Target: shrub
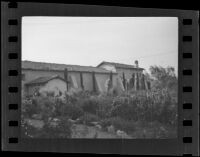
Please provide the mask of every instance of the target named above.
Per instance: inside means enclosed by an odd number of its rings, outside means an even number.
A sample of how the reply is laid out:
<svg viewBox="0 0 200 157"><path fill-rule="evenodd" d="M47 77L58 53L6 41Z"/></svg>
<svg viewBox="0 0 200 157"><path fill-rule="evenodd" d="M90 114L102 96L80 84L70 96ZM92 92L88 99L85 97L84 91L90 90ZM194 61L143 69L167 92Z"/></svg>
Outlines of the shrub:
<svg viewBox="0 0 200 157"><path fill-rule="evenodd" d="M102 120L101 124L104 128L108 126L112 125L118 130L122 130L128 133L135 131L135 122L133 121L125 120L119 117L113 117L111 118Z"/></svg>
<svg viewBox="0 0 200 157"><path fill-rule="evenodd" d="M21 122L21 133L22 137L28 138L32 137L30 138L35 137L35 133L37 132L37 129L32 126L27 124L24 120L24 117L22 117Z"/></svg>
<svg viewBox="0 0 200 157"><path fill-rule="evenodd" d="M79 91L81 92L74 93L74 95L73 96L79 99L80 101L80 99L84 99L89 98L92 94L92 92L88 91Z"/></svg>
<svg viewBox="0 0 200 157"><path fill-rule="evenodd" d="M110 116L110 112L112 107L113 99L114 98L106 95L102 95L104 96L99 96L95 99L98 101L99 108L98 106L97 115L101 118L108 118Z"/></svg>
<svg viewBox="0 0 200 157"><path fill-rule="evenodd" d="M76 95L69 95L65 94L64 99L64 103L66 104L75 105L77 103L78 99Z"/></svg>
<svg viewBox="0 0 200 157"><path fill-rule="evenodd" d="M116 117L117 116L127 120L137 120L137 111L136 107L127 103L122 104L124 103L117 105L112 107L111 111L111 115L112 117Z"/></svg>
<svg viewBox="0 0 200 157"><path fill-rule="evenodd" d="M71 105L67 104L66 105L61 107L60 109L61 111L61 115L64 116L68 117L74 120L80 117L84 114L83 110L79 107L75 105Z"/></svg>
<svg viewBox="0 0 200 157"><path fill-rule="evenodd" d="M83 110L85 112L92 113L90 114L95 114L102 118L105 118L109 116L110 112L110 111L112 107L113 98L106 95L100 95L98 96L92 96L79 101L78 103L78 107L79 105Z"/></svg>
<svg viewBox="0 0 200 157"><path fill-rule="evenodd" d="M91 98L87 99L81 100L83 101L79 103L81 104L79 104L82 109L86 112L93 114L96 114L97 112L98 109L99 111L99 104L98 100L97 100L94 98Z"/></svg>
<svg viewBox="0 0 200 157"><path fill-rule="evenodd" d="M37 104L33 103L32 99L23 99L22 102L22 108L21 106L22 111L22 115L29 117L30 117L34 114L38 112Z"/></svg>
<svg viewBox="0 0 200 157"><path fill-rule="evenodd" d="M89 122L92 122L99 121L99 117L93 114L89 113L85 113L80 119L81 119L81 121L87 125L88 125L92 124Z"/></svg>
<svg viewBox="0 0 200 157"><path fill-rule="evenodd" d="M53 125L52 126L51 121L45 121L45 123L43 127L39 129L39 128L34 127L26 122L24 121L24 117L22 117L21 127L21 131L22 137L35 138L70 138L71 136L71 128L72 124L68 121L68 117L61 117L57 118L60 119L56 122L57 124L58 125Z"/></svg>
<svg viewBox="0 0 200 157"><path fill-rule="evenodd" d="M63 118L57 123L59 124L55 127L53 127L48 123L46 123L43 129L42 128L42 132L39 135L39 137L44 138L70 138L71 136L71 128L72 124L68 121L68 118Z"/></svg>
<svg viewBox="0 0 200 157"><path fill-rule="evenodd" d="M33 102L37 107L38 108L37 113L40 113L41 114L43 119L46 121L48 120L48 118L53 116L54 115L55 107L55 98L53 97L46 97L41 96L33 98L32 102L33 100Z"/></svg>
<svg viewBox="0 0 200 157"><path fill-rule="evenodd" d="M177 124L177 105L169 105L167 102L164 106L162 111L161 112L161 113L158 118L160 122L167 124L174 125L176 126Z"/></svg>

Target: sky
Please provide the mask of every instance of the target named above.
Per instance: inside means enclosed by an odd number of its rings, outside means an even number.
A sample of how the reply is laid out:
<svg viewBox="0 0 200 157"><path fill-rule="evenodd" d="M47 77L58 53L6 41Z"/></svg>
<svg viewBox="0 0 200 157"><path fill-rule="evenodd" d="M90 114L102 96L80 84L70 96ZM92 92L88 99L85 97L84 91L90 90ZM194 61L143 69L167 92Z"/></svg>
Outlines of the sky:
<svg viewBox="0 0 200 157"><path fill-rule="evenodd" d="M90 66L96 66L103 61L115 62L134 65L135 60L139 60L139 66L147 70L147 73L150 66L154 65L166 67L169 66L173 66L177 75L178 63L178 19L175 17L58 17L26 16L22 18L22 60L26 60L42 62L57 63Z"/></svg>

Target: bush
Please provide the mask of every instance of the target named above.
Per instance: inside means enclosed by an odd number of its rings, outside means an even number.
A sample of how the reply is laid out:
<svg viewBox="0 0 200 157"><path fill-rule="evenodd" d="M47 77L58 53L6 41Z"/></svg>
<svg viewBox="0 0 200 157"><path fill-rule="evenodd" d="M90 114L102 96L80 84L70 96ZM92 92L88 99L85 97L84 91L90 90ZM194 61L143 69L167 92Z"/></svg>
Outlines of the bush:
<svg viewBox="0 0 200 157"><path fill-rule="evenodd" d="M42 137L47 138L70 138L71 136L71 125L72 125L68 120L68 118L63 118L57 123L59 124L55 127L53 127L48 124L45 125L44 128L43 132Z"/></svg>
<svg viewBox="0 0 200 157"><path fill-rule="evenodd" d="M78 102L78 106L79 106L84 110L82 111L86 112L97 115L102 118L108 117L110 113L111 108L112 106L113 98L106 95L101 95L97 96L92 96L88 98L83 99Z"/></svg>
<svg viewBox="0 0 200 157"><path fill-rule="evenodd" d="M34 104L36 105L38 110L37 109L37 113L41 114L42 115L42 119L46 121L48 120L48 118L53 116L54 115L55 107L55 100L57 100L53 97L48 97L38 96L40 97L36 97L32 99L33 103Z"/></svg>
<svg viewBox="0 0 200 157"><path fill-rule="evenodd" d="M32 137L30 138L35 137L35 133L37 132L37 129L32 126L27 124L24 120L24 117L22 117L21 122L21 133L22 137L28 138Z"/></svg>
<svg viewBox="0 0 200 157"><path fill-rule="evenodd" d="M165 104L162 111L161 112L161 113L158 118L159 120L159 122L175 126L177 125L177 107L178 106L174 105Z"/></svg>
<svg viewBox="0 0 200 157"><path fill-rule="evenodd" d="M110 112L112 107L113 99L114 98L106 95L100 95L102 96L98 96L96 99L98 102L99 106L97 111L97 115L101 118L108 118L110 116Z"/></svg>
<svg viewBox="0 0 200 157"><path fill-rule="evenodd" d="M177 120L177 103L168 93L161 91L157 92L140 92L136 93L133 95L127 95L123 97L116 98L114 101L113 106L111 110L111 117L115 117L117 116L124 119L129 120L149 122L156 121L156 120L163 123L167 124L171 124L175 125Z"/></svg>
<svg viewBox="0 0 200 157"><path fill-rule="evenodd" d="M85 113L80 119L81 119L81 121L87 125L90 125L92 123L90 122L95 122L99 121L99 117L93 114L89 113Z"/></svg>
<svg viewBox="0 0 200 157"><path fill-rule="evenodd" d="M58 125L54 127L49 124L51 123L46 123L40 134L38 136L41 138L70 138L71 136L71 128L72 124L68 121L68 118L62 118L58 123Z"/></svg>
<svg viewBox="0 0 200 157"><path fill-rule="evenodd" d="M64 116L68 117L74 120L75 120L80 117L84 114L83 110L79 107L75 105L70 105L66 104L68 105L63 106L60 108L61 112L61 115Z"/></svg>
<svg viewBox="0 0 200 157"><path fill-rule="evenodd" d="M23 137L40 138L70 138L71 136L71 128L72 124L68 121L68 118L62 117L60 117L59 121L58 121L56 126L52 126L49 121L46 121L45 124L42 129L38 129L30 125L25 122L22 121L22 135Z"/></svg>
<svg viewBox="0 0 200 157"><path fill-rule="evenodd" d="M38 111L37 104L33 103L32 100L33 99L23 99L22 102L22 108L21 106L22 111L22 115L27 117L31 117L32 115L37 113Z"/></svg>
<svg viewBox="0 0 200 157"><path fill-rule="evenodd" d="M73 96L80 100L83 99L90 98L90 97L93 93L89 91L79 91L81 92L74 93Z"/></svg>
<svg viewBox="0 0 200 157"><path fill-rule="evenodd" d="M117 129L115 130L120 130L124 131L128 133L135 131L135 122L133 121L125 120L119 117L113 117L111 118L102 120L101 125L105 128L108 126L112 125Z"/></svg>
<svg viewBox="0 0 200 157"><path fill-rule="evenodd" d="M78 101L78 97L75 95L69 95L65 94L64 99L64 103L66 104L75 105L77 102Z"/></svg>
<svg viewBox="0 0 200 157"><path fill-rule="evenodd" d="M45 119L46 119L54 114L55 106L55 100L57 100L53 97L48 97L40 96L36 96L38 97L34 97L27 99L22 100L22 113L24 116L28 116L29 118L34 114L41 114L44 120Z"/></svg>
<svg viewBox="0 0 200 157"><path fill-rule="evenodd" d="M91 98L87 99L82 100L82 102L80 102L79 106L80 104L80 106L83 110L84 111L92 114L96 114L97 112L98 109L99 111L99 104L98 100L97 100L94 98Z"/></svg>
<svg viewBox="0 0 200 157"><path fill-rule="evenodd" d="M115 99L114 104L111 110L111 116L114 117L120 117L127 120L136 120L134 121L138 120L138 116L136 115L138 115L136 103L138 102L131 100L133 98L126 99L128 98L120 98L116 100Z"/></svg>

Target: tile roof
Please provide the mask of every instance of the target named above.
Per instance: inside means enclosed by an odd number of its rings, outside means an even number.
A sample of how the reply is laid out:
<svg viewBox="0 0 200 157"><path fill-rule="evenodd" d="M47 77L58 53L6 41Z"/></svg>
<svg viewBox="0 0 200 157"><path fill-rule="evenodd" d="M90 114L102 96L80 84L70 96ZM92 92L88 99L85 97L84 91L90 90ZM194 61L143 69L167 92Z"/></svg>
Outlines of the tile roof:
<svg viewBox="0 0 200 157"><path fill-rule="evenodd" d="M22 69L40 70L50 70L48 71L52 70L59 71L64 71L65 67L66 69L67 67L68 71L75 71L90 72L105 73L109 73L111 72L105 69L96 67L88 66L72 65L62 64L50 63L40 62L26 61L22 61Z"/></svg>
<svg viewBox="0 0 200 157"><path fill-rule="evenodd" d="M46 83L51 80L53 79L57 79L55 78L60 79L64 81L66 81L64 79L57 75L53 75L55 76L45 77L39 77L35 79L30 81L31 82L27 82L26 85L40 84L42 84Z"/></svg>
<svg viewBox="0 0 200 157"><path fill-rule="evenodd" d="M107 64L115 66L117 68L126 68L131 69L129 68L134 69L144 70L144 69L139 67L137 68L136 66L127 64L118 63L112 62L108 62L104 61L100 63L97 67L98 67L104 64Z"/></svg>

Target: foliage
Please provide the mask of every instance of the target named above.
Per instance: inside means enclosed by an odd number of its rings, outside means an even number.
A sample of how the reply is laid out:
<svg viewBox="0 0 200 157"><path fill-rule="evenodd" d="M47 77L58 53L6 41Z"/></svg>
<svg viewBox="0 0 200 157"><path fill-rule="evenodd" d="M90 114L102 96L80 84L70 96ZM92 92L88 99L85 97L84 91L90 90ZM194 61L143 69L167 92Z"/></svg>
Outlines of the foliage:
<svg viewBox="0 0 200 157"><path fill-rule="evenodd" d="M99 117L96 115L90 113L86 113L81 117L80 118L81 120L84 124L89 125L92 123L90 122L95 122L99 121Z"/></svg>
<svg viewBox="0 0 200 157"><path fill-rule="evenodd" d="M22 136L26 137L37 138L70 138L71 134L71 125L72 125L68 120L67 118L61 118L57 123L57 125L55 126L51 125L51 121L46 122L43 128L42 129L38 129L28 124L22 120L21 131L22 129Z"/></svg>
<svg viewBox="0 0 200 157"><path fill-rule="evenodd" d="M175 125L177 120L177 102L171 98L169 94L165 93L155 92L145 92L147 93L143 93L135 95L131 95L129 96L116 98L114 101L113 106L111 109L111 116L114 117L118 116L126 120L143 121L151 122L156 120L166 124L171 124Z"/></svg>
<svg viewBox="0 0 200 157"><path fill-rule="evenodd" d="M36 104L33 103L31 99L23 99L22 102L22 106L21 107L22 111L22 115L30 117L28 116L31 116L33 114L37 113L38 109Z"/></svg>
<svg viewBox="0 0 200 157"><path fill-rule="evenodd" d="M53 97L49 97L39 96L40 97L35 97L32 99L33 105L34 103L36 107L37 105L37 113L40 113L45 121L47 121L49 117L52 117L55 110L55 100L57 100Z"/></svg>
<svg viewBox="0 0 200 157"><path fill-rule="evenodd" d="M164 67L158 66L151 66L150 69L151 77L153 78L152 82L153 86L153 90L160 90L167 89L171 91L172 92L177 93L178 81L177 76L175 74L175 69L172 67L162 68Z"/></svg>
<svg viewBox="0 0 200 157"><path fill-rule="evenodd" d="M134 121L126 120L122 118L118 117L113 117L106 119L102 120L101 124L104 128L109 126L111 125L115 126L113 127L117 129L115 130L122 130L128 133L133 132L135 129L135 125Z"/></svg>
<svg viewBox="0 0 200 157"><path fill-rule="evenodd" d="M71 124L72 123L68 122L68 118L64 118L60 119L57 126L56 127L52 126L48 123L44 126L41 136L41 137L46 138L70 138L71 136Z"/></svg>
<svg viewBox="0 0 200 157"><path fill-rule="evenodd" d="M71 136L71 128L72 124L68 121L69 119L75 120L79 119L79 122L89 126L92 122L100 122L103 128L113 125L118 130L122 130L130 134L137 133L138 137L168 137L171 133L169 130L177 126L177 78L174 72L174 69L170 67L166 68L153 66L150 69L151 75L147 74L152 84L152 90L144 91L131 91L125 92L119 95L105 93L98 95L95 93L87 91L82 91L69 95L65 95L64 99L61 99L52 95L42 96L43 95L38 96L23 98L22 103L22 131L24 135L28 137L57 138L63 137L67 138ZM44 127L39 130L24 122L25 118L31 119L35 117L35 114L41 115L41 120L44 121ZM55 118L59 119L56 126L51 126L51 119ZM148 129L149 134L144 132Z"/></svg>
<svg viewBox="0 0 200 157"><path fill-rule="evenodd" d="M67 105L63 106L59 109L61 109L61 115L64 116L68 117L74 120L75 120L80 117L84 114L83 110L79 107L75 105Z"/></svg>
<svg viewBox="0 0 200 157"><path fill-rule="evenodd" d="M101 95L95 98L98 103L98 110L96 111L97 115L101 118L108 118L110 115L110 113L112 106L114 98L110 96L106 95Z"/></svg>
<svg viewBox="0 0 200 157"><path fill-rule="evenodd" d="M83 112L87 112L92 114L96 114L98 109L99 109L99 105L100 107L98 100L97 100L94 98L88 98L90 99L85 99L83 100L79 103L80 107L85 111Z"/></svg>

